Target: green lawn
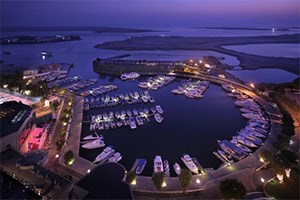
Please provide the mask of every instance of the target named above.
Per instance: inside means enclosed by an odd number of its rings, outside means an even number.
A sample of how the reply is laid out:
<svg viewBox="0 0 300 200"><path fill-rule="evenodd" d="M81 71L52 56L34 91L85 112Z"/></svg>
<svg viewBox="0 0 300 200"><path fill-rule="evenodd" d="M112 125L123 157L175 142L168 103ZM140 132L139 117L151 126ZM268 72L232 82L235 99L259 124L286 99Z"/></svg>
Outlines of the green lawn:
<svg viewBox="0 0 300 200"><path fill-rule="evenodd" d="M297 169L292 169L290 178L286 178L286 176L284 177L284 181L281 185L277 180L277 178L266 184L265 189L266 193L271 197L273 197L276 199L300 199L299 192L299 170Z"/></svg>

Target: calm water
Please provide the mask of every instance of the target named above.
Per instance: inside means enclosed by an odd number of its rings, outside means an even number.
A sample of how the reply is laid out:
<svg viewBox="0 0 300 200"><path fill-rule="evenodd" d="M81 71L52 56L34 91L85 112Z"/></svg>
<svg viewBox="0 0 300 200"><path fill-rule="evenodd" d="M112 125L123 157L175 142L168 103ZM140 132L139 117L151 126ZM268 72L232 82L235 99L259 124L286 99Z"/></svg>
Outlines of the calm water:
<svg viewBox="0 0 300 200"><path fill-rule="evenodd" d="M277 69L260 69L256 70L228 70L228 72L229 72L245 82L246 84L249 83L279 83L290 82L297 78L298 76L289 72L283 70Z"/></svg>
<svg viewBox="0 0 300 200"><path fill-rule="evenodd" d="M188 99L184 96L174 96L170 91L184 80L179 80L174 83L157 91L149 91L154 96L157 104L161 105L164 110L164 120L162 124L157 124L152 117L151 122L133 131L126 127L115 130L103 132L106 144L114 146L117 151L121 152L124 156L121 162L127 168L131 167L137 157L145 157L148 161L144 174L151 174L153 169L153 159L156 154L160 154L163 159L169 159L171 169L175 161L183 165L180 158L183 153L188 153L192 156L195 156L204 167L212 167L216 168L222 163L211 153L218 148L217 139L229 139L246 124L239 111L235 106L232 99L227 97L223 90L218 85L211 85L203 99L197 100ZM14 64L18 66L35 67L44 64L56 62L74 63L74 68L70 71L70 75L80 75L83 79L92 78L97 78L98 74L94 73L92 69L92 62L96 57L105 58L128 52L97 49L92 46L106 41L123 40L131 36L156 35L209 36L259 35L271 35L263 31L194 29L188 28L178 29L174 28L167 32L129 34L123 33L108 33L102 34L85 31L77 32L72 32L81 36L83 40L70 42L22 45L1 46L1 51L10 51L12 55L5 55L1 53L1 58L5 64ZM198 58L208 54L226 58L222 62L232 65L238 65L239 61L234 57L210 51L129 51L131 59L176 60L191 58ZM99 84L110 83L117 84L119 88L115 93L138 91L137 82L122 82L118 78L101 76ZM70 32L4 32L1 36L30 35L41 35L70 34ZM115 110L150 107L150 105L141 105L117 107L110 109L94 110L84 115L95 114ZM265 72L265 76L274 78L273 81L286 81L285 76L287 72L279 70L279 72L273 71ZM235 71L236 75L242 79L257 82L260 75L256 73L251 74L246 71L243 76L237 75L242 71ZM83 150L79 153L88 159L93 160L100 153L100 149L96 150ZM53 57L42 60L40 53L44 50L53 52ZM82 137L89 134L89 125L84 123Z"/></svg>
<svg viewBox="0 0 300 200"><path fill-rule="evenodd" d="M160 125L151 117L151 121L132 131L128 126L113 130L106 130L100 133L104 135L106 145L113 145L117 151L124 155L123 159L120 162L128 169L130 169L136 158L146 158L148 163L143 174L147 175L151 175L153 170L153 160L156 154L161 155L163 160L165 159L169 160L172 173L174 173L172 166L177 161L182 167L184 165L180 158L183 153L188 153L192 156L195 156L205 168L212 167L216 168L222 163L211 153L218 149L217 139L230 139L236 132L244 127L246 123L239 110L235 105L233 99L229 98L219 86L211 84L203 99L196 100L190 99L184 96L171 94L171 90L176 87L185 80L179 78L177 81L156 91L149 90L149 93L154 97L156 101L153 105L160 104L164 111L163 115L164 120ZM114 93L141 91L136 85L141 79L133 82L127 81L122 81L117 78L102 77L100 82L110 82L119 86L119 89ZM128 106L119 106L112 108L93 110L84 113L85 116L89 115L118 110L138 108L151 107L151 104L139 104ZM89 160L93 161L98 154L101 153L101 149L91 150L81 149L81 155ZM90 134L89 129L89 124L84 124L83 127L82 137Z"/></svg>
<svg viewBox="0 0 300 200"><path fill-rule="evenodd" d="M300 56L300 44L250 44L248 45L239 45L227 46L223 46L227 49L228 49L245 53L250 54L265 56L274 57L280 57L295 58L299 58Z"/></svg>

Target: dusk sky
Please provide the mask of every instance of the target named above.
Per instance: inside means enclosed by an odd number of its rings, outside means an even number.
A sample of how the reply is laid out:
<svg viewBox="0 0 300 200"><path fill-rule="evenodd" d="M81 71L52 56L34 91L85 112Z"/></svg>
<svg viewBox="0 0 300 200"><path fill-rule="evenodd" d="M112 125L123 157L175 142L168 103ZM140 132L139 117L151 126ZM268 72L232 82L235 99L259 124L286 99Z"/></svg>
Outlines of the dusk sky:
<svg viewBox="0 0 300 200"><path fill-rule="evenodd" d="M299 27L299 15L300 9L299 0L206 0L107 0L89 1L83 0L47 1L43 0L37 1L30 1L24 0L20 1L10 0L1 0L1 26L6 27L49 26L100 26L123 27L176 27L183 26L187 27L192 26L288 26Z"/></svg>

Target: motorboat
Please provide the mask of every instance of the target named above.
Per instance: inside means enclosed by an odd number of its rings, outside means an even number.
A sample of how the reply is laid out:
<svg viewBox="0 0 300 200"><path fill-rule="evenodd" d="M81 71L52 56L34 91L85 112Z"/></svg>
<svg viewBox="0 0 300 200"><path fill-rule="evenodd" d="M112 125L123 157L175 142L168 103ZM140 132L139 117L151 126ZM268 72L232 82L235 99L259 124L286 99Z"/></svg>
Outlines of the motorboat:
<svg viewBox="0 0 300 200"><path fill-rule="evenodd" d="M154 171L155 173L159 173L164 171L163 164L161 157L162 156L157 155L154 160Z"/></svg>
<svg viewBox="0 0 300 200"><path fill-rule="evenodd" d="M83 140L89 140L100 139L98 138L103 139L103 136L102 135L98 135L96 132L95 135L92 134L84 137Z"/></svg>
<svg viewBox="0 0 300 200"><path fill-rule="evenodd" d="M147 162L147 160L143 159L139 159L138 162L136 170L136 174L141 174L144 169L145 166Z"/></svg>
<svg viewBox="0 0 300 200"><path fill-rule="evenodd" d="M198 168L195 164L192 159L188 154L184 154L181 158L181 159L190 171L194 173L198 174Z"/></svg>
<svg viewBox="0 0 300 200"><path fill-rule="evenodd" d="M112 146L109 146L107 147L98 155L94 161L96 163L101 161L106 158L110 155L114 153L115 151Z"/></svg>
<svg viewBox="0 0 300 200"><path fill-rule="evenodd" d="M155 113L154 116L155 120L159 123L161 123L163 121L163 117L158 113Z"/></svg>
<svg viewBox="0 0 300 200"><path fill-rule="evenodd" d="M178 176L181 172L181 168L179 164L177 163L176 162L173 166L175 172Z"/></svg>
<svg viewBox="0 0 300 200"><path fill-rule="evenodd" d="M91 142L86 143L82 145L82 148L89 149L93 149L98 148L106 146L105 145L104 141L99 138L99 139L94 140Z"/></svg>

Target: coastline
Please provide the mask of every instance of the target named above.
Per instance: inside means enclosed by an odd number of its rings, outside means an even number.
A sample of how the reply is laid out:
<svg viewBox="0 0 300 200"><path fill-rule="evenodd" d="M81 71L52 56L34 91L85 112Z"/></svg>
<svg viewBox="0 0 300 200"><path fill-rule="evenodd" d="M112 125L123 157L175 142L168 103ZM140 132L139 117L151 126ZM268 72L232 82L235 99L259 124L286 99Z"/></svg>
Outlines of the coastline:
<svg viewBox="0 0 300 200"><path fill-rule="evenodd" d="M290 35L268 36L233 37L182 37L176 36L164 37L154 36L136 37L132 37L123 41L111 41L96 45L95 48L99 48L113 50L122 50L126 51L135 50L148 50L152 51L163 50L210 50L236 57L240 62L240 66L244 69L252 70L262 68L275 68L285 70L298 75L298 69L300 61L300 58L290 58L272 57L253 55L235 51L223 48L222 46L233 45L258 44L290 43L299 43L299 34L292 34Z"/></svg>

